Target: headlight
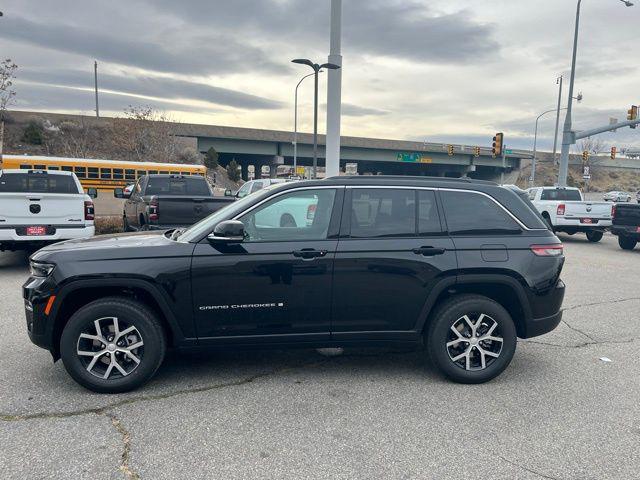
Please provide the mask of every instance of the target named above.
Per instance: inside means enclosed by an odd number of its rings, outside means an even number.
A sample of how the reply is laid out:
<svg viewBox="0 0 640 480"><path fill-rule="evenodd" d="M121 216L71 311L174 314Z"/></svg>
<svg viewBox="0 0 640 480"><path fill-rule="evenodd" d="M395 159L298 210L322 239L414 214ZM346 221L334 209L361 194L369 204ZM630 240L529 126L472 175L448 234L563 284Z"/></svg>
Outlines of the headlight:
<svg viewBox="0 0 640 480"><path fill-rule="evenodd" d="M31 261L30 264L30 271L32 276L37 277L47 277L51 274L55 267L55 265L46 263L35 262Z"/></svg>

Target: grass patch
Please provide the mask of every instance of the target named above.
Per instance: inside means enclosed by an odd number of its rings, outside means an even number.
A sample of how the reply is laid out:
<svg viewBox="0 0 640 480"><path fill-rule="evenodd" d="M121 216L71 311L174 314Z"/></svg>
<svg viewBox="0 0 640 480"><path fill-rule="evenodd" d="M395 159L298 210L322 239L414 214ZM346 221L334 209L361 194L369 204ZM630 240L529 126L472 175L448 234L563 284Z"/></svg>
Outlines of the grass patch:
<svg viewBox="0 0 640 480"><path fill-rule="evenodd" d="M117 216L108 216L104 217L96 217L95 222L95 232L97 235L106 234L119 233L123 232L122 218Z"/></svg>

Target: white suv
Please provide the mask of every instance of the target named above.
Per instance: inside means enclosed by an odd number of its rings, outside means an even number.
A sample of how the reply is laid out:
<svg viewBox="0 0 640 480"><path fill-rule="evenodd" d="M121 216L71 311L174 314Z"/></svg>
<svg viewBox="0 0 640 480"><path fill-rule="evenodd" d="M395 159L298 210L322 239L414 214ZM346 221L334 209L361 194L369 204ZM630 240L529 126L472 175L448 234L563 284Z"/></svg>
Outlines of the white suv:
<svg viewBox="0 0 640 480"><path fill-rule="evenodd" d="M63 240L94 236L94 206L91 196L85 194L80 183L74 173L62 171L18 170L2 170L0 174L0 250L11 250L35 247ZM92 196L98 196L94 189Z"/></svg>

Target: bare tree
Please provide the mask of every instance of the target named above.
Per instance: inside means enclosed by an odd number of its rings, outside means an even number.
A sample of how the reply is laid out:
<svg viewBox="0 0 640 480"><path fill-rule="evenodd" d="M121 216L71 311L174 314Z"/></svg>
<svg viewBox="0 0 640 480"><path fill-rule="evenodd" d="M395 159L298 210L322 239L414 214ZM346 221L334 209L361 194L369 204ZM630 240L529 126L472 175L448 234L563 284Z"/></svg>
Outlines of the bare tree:
<svg viewBox="0 0 640 480"><path fill-rule="evenodd" d="M589 153L588 165L592 173L596 173L602 167L605 156L600 155L608 150L608 146L601 138L595 137L588 137L581 140L578 144L579 153L586 151Z"/></svg>
<svg viewBox="0 0 640 480"><path fill-rule="evenodd" d="M5 115L7 107L13 103L15 99L16 93L13 87L13 81L15 77L15 72L18 67L11 59L4 59L0 64L0 156L3 151L4 125Z"/></svg>
<svg viewBox="0 0 640 480"><path fill-rule="evenodd" d="M176 138L171 129L171 119L164 114L159 112L148 106L142 107L129 106L124 112L125 118L114 119L112 123L112 140L114 148L120 157L135 161L147 161L170 162L177 160L184 147Z"/></svg>

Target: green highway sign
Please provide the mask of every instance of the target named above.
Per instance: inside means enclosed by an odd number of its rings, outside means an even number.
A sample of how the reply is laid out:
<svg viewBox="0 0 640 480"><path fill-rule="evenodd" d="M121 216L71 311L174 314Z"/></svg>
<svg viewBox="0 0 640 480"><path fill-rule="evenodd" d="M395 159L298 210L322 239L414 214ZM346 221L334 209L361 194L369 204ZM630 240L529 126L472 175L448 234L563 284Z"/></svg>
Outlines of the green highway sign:
<svg viewBox="0 0 640 480"><path fill-rule="evenodd" d="M507 154L513 154L513 150L509 149L506 149L505 152Z"/></svg>

